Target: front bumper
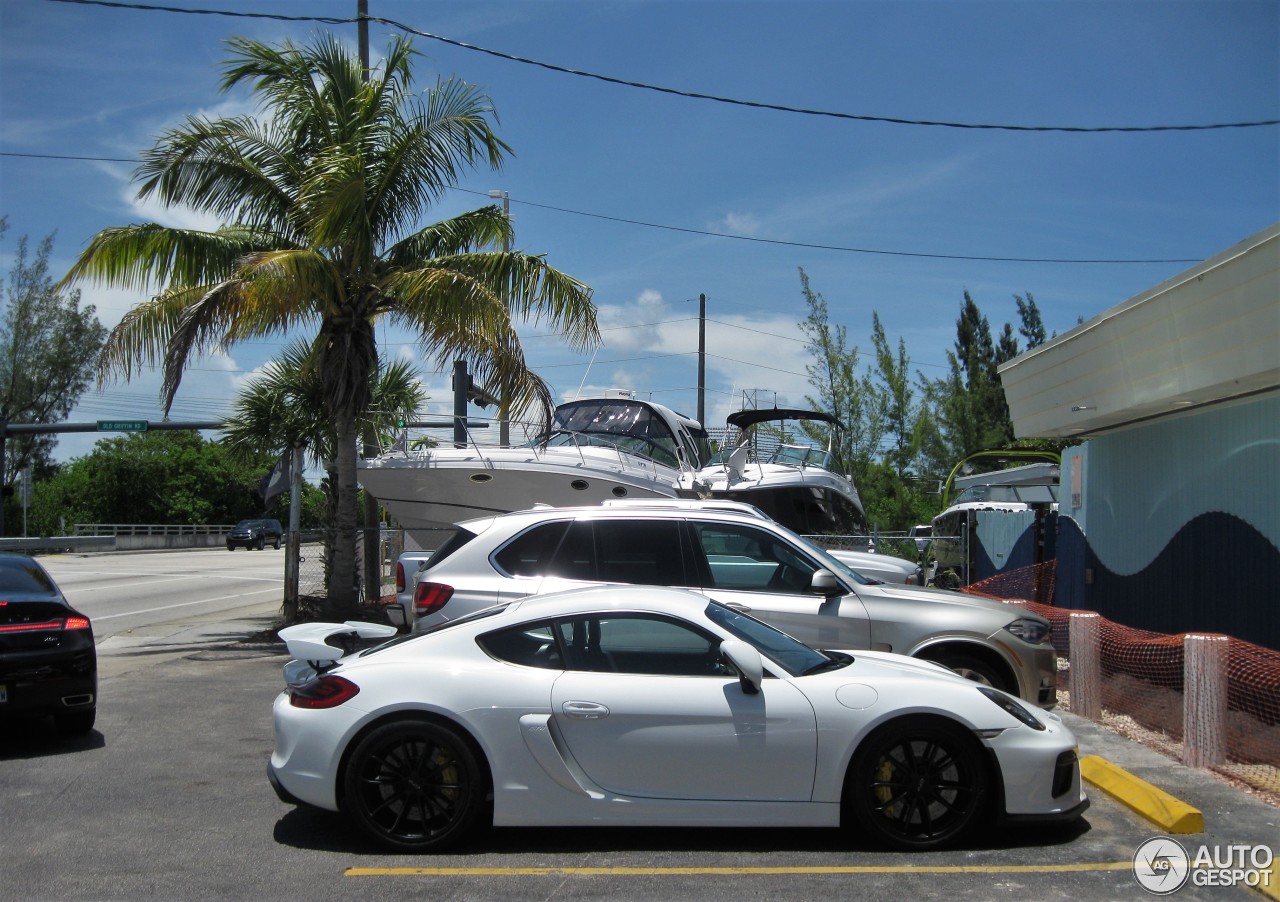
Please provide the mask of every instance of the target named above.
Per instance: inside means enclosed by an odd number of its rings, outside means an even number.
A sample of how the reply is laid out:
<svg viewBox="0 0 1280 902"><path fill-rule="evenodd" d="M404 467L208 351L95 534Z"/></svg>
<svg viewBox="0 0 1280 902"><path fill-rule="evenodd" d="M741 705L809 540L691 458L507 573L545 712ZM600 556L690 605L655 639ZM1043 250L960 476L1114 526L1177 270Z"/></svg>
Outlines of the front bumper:
<svg viewBox="0 0 1280 902"><path fill-rule="evenodd" d="M1057 706L1057 656L1053 646L1048 644L1033 645L1023 642L1003 631L988 638L1000 648L1014 669L1018 684L1018 696L1025 701L1048 711Z"/></svg>
<svg viewBox="0 0 1280 902"><path fill-rule="evenodd" d="M1000 783L1004 797L999 809L1002 819L1011 822L1045 822L1068 821L1078 817L1087 809L1089 802L1085 791L1078 759L1076 738L1056 714L1039 710L1036 715L1047 729L1039 731L1024 727L1006 730L988 741L988 747L995 757L1001 777Z"/></svg>

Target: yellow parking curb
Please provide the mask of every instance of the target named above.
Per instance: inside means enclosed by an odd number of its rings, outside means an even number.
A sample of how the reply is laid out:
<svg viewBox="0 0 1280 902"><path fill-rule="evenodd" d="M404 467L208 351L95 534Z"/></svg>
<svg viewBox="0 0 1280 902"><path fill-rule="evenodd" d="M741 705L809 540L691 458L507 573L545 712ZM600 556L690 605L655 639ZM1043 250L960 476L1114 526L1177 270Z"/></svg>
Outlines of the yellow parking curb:
<svg viewBox="0 0 1280 902"><path fill-rule="evenodd" d="M1080 759L1082 777L1160 827L1168 834L1190 834L1204 832L1204 817L1200 811L1095 754Z"/></svg>

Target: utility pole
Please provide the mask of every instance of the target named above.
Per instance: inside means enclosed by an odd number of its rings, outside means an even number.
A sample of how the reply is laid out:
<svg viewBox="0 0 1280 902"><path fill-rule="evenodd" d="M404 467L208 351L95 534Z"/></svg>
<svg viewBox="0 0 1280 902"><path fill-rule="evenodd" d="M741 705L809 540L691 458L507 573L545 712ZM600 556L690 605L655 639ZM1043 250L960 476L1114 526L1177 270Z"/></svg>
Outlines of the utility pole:
<svg viewBox="0 0 1280 902"><path fill-rule="evenodd" d="M706 425L705 418L705 326L706 318L706 298L704 293L699 294L699 331L698 354L698 377L697 418L700 425L705 429Z"/></svg>
<svg viewBox="0 0 1280 902"><path fill-rule="evenodd" d="M509 427L510 423L510 412L509 401L505 393L500 400L498 413L499 419L499 445L504 448L510 445ZM504 239L503 249L505 254L510 254L511 248L511 227L509 193L504 190L489 190L488 195L493 198L501 197L503 204L503 214L507 227L507 233Z"/></svg>
<svg viewBox="0 0 1280 902"><path fill-rule="evenodd" d="M381 564L379 550L381 525L378 500L365 490L363 501L364 534L360 547L362 553L357 557L361 562L362 580L364 588L365 601L371 603L379 601L381 596ZM368 17L368 0L357 0L357 7L359 55L362 69L362 83L367 84L370 76L370 59ZM379 451L375 436L366 434L362 443L362 453L367 458L376 456ZM295 597L296 601L296 576L295 572Z"/></svg>
<svg viewBox="0 0 1280 902"><path fill-rule="evenodd" d="M368 82L370 66L368 22L368 0L357 0L358 35L359 49L359 54L363 72L363 81Z"/></svg>

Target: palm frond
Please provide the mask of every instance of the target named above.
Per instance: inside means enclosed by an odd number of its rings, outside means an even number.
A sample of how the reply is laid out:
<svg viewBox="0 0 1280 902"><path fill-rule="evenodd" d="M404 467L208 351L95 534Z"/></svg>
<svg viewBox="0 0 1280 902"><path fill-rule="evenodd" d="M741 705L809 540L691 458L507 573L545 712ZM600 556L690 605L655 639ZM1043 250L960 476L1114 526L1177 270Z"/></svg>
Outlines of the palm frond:
<svg viewBox="0 0 1280 902"><path fill-rule="evenodd" d="M242 227L232 227L214 232L176 229L152 223L148 224L106 228L95 236L62 280L61 288L79 280L92 280L128 288L144 288L151 284L169 284L173 286L195 286L229 278L244 254L266 247L280 247L280 236Z"/></svg>

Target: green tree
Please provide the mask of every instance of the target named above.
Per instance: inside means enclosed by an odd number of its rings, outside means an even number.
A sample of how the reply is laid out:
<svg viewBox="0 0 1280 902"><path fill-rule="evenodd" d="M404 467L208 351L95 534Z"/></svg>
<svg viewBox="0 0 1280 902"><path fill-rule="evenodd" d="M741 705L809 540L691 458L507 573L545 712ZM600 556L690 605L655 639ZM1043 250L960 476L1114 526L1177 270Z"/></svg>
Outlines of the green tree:
<svg viewBox="0 0 1280 902"><path fill-rule="evenodd" d="M1025 297L1014 295L1014 299L1018 310L1020 321L1019 332L1026 341L1028 351L1046 342L1046 331L1038 307L1032 294L1028 291Z"/></svg>
<svg viewBox="0 0 1280 902"><path fill-rule="evenodd" d="M917 402L911 380L909 357L904 339L899 338L896 350L891 347L877 312L873 312L872 342L876 364L868 388L884 425L881 459L865 473L859 487L870 522L885 529L901 530L932 516L935 502L924 494L931 485L920 479L923 446L932 423L926 405Z"/></svg>
<svg viewBox="0 0 1280 902"><path fill-rule="evenodd" d="M817 397L805 397L813 408L832 414L846 427L837 438L836 451L841 462L858 485L877 453L884 430L882 417L874 402L869 380L858 375L859 353L857 347L848 347L846 326L830 324L828 305L822 294L813 290L806 272L800 269L802 291L808 311L806 320L798 325L807 340L807 349L816 361L806 366L809 383L817 392ZM825 443L826 435L822 428L808 423L800 423L801 430L813 440Z"/></svg>
<svg viewBox="0 0 1280 902"><path fill-rule="evenodd" d="M957 337L954 349L948 352L949 372L947 376L931 383L929 393L945 450L942 455L954 461L980 450L1004 447L1014 438L1003 389L997 371L1002 355L1011 351L1012 331L1006 326L998 349L993 339L989 323L969 293L965 290L957 327Z"/></svg>
<svg viewBox="0 0 1280 902"><path fill-rule="evenodd" d="M226 421L223 442L234 455L247 458L263 454L279 456L300 447L311 464L326 467L327 475L321 486L332 521L337 502L336 494L337 476L334 465L337 445L333 421L326 414L323 379L310 363L310 349L304 342L294 342L258 377L250 381L240 392L234 404L234 413ZM371 376L370 404L358 431L363 445L375 448L389 444L397 422L410 416L427 398L414 366L405 361L387 362L380 360ZM364 583L368 596L377 597L380 587L377 532L368 528L378 521L376 501L362 491L365 501L373 503L364 507ZM332 563L334 551L332 532L326 532L324 561Z"/></svg>
<svg viewBox="0 0 1280 902"><path fill-rule="evenodd" d="M255 495L259 477L270 461L262 456L248 466L232 458L220 444L203 439L197 431L163 430L98 440L90 454L67 463L51 478L37 485L29 520L32 533L58 535L75 523L160 524L226 524L255 513L261 504Z"/></svg>
<svg viewBox="0 0 1280 902"><path fill-rule="evenodd" d="M141 197L212 214L227 224L210 233L145 224L106 229L94 238L66 279L88 278L132 288L160 284L159 294L131 310L109 336L100 361L100 377L120 373L127 379L146 362L164 362L163 401L169 408L189 359L203 352L296 329L315 329L310 362L322 380L325 410L333 422L337 481L336 543L328 593L331 615L342 616L355 607L356 463L359 426L370 407L370 376L377 362L375 320L407 328L419 336L426 356L442 367L455 358L467 360L474 374L518 410L529 406L550 417L551 391L526 365L513 321L545 318L579 349L597 344L599 333L589 288L527 252L486 250L512 246L511 223L495 205L419 228L418 221L465 170L482 163L498 169L511 149L493 133L489 98L457 79L442 79L421 98L412 90L412 47L403 39L393 41L379 70L370 72L332 36L319 36L311 47L273 46L234 37L222 84L224 90L246 84L260 101L263 116L211 120L194 117L162 136L137 170Z"/></svg>
<svg viewBox="0 0 1280 902"><path fill-rule="evenodd" d="M94 363L107 331L98 321L92 304L81 308L79 291L60 293L49 274L49 259L52 254L54 235L43 238L31 256L26 236L20 237L3 296L3 311L0 315L0 419L15 424L48 424L64 420L92 380ZM13 483L18 471L31 465L41 479L53 472L51 455L57 438L50 434L8 436L5 442L4 472L0 476L5 484ZM0 218L0 237L7 231L7 218Z"/></svg>

